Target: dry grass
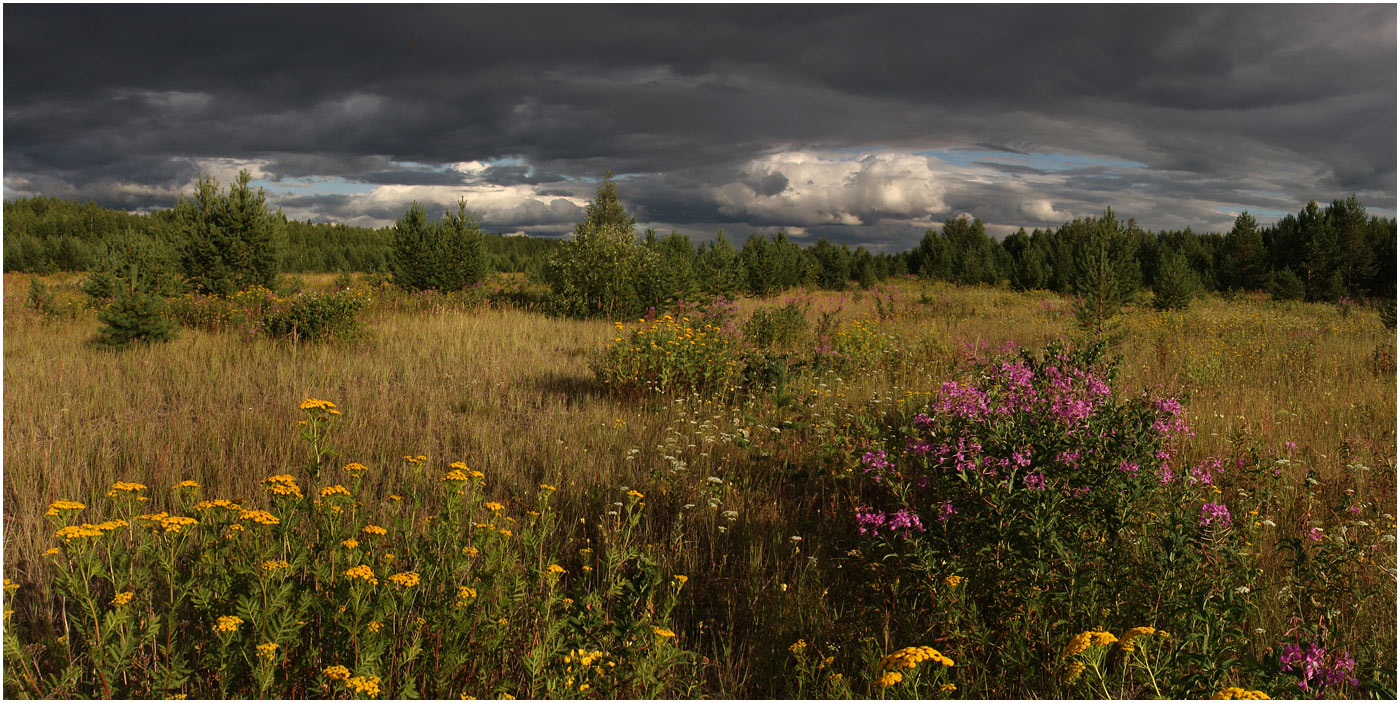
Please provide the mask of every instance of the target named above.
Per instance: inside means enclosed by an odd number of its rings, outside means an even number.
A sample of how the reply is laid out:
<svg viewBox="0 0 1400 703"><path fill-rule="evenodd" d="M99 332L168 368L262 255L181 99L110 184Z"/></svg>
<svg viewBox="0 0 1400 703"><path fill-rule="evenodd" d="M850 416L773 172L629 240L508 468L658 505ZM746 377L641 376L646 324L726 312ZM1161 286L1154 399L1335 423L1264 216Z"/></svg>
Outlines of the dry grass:
<svg viewBox="0 0 1400 703"><path fill-rule="evenodd" d="M668 567L697 579L697 602L690 606L699 651L719 662L709 672L716 692L780 696L783 688L753 681L773 674L744 654L769 653L824 606L824 591L804 586L806 557L820 550L820 532L848 509L818 465L840 455L843 425L860 422L862 407L880 408L935 386L967 345L1013 343L1031 347L1074 334L1068 301L1053 295L897 282L885 286L895 299L880 327L898 339L899 362L849 378L801 379L792 389L804 402L786 410L761 399L735 406L696 397L639 403L611 399L594 385L587 358L613 336L611 321L582 322L489 308L410 313L379 306L369 314L369 339L356 345L308 347L184 329L173 343L115 354L93 348L94 317L48 320L23 306L27 275L4 275L4 551L7 576L42 582L33 558L53 541L41 511L55 499L92 500L116 480L139 480L160 488L188 478L201 482L208 496L253 497L263 476L300 462L296 403L306 397L331 399L346 411L336 436L345 461L397 468L404 453L427 454L435 464L461 460L487 472L498 490L524 496L542 481L560 486L558 509L573 520L598 515L625 485L667 496L651 519L651 533L677 540L667 552ZM1180 316L1135 309L1123 318L1121 388L1189 393L1188 416L1198 434L1188 457L1229 454L1232 439L1245 436L1268 447L1295 441L1319 478L1365 491L1388 506L1395 504L1395 336L1371 311L1211 297ZM815 294L814 309L841 307L841 318L877 317L876 293ZM702 508L711 497L744 517L734 523ZM378 473L373 491L394 493L395 469ZM742 429L754 437L756 450L743 450L727 440ZM741 300L742 320L756 305L781 304L783 297L767 301ZM307 287L327 287L333 276L310 276ZM1373 469L1359 484L1349 463ZM803 421L783 433L768 430L786 420ZM49 277L53 287L72 286L74 277ZM705 482L708 475L725 479L720 490Z"/></svg>

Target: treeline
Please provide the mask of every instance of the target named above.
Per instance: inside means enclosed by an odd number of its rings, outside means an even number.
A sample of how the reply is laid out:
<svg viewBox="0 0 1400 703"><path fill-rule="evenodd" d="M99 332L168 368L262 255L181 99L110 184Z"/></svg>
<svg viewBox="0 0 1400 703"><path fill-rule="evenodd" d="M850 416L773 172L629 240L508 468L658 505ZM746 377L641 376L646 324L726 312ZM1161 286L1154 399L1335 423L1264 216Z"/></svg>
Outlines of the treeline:
<svg viewBox="0 0 1400 703"><path fill-rule="evenodd" d="M1150 233L1127 221L1125 243L1135 264L1138 285L1156 289L1184 284L1194 289L1220 291L1265 290L1282 299L1333 301L1349 296L1395 298L1397 220L1368 215L1354 195L1324 207L1312 202L1268 227L1260 227L1251 214L1241 213L1228 234L1196 233L1190 229ZM968 284L1008 282L1015 289L1072 292L1077 245L1100 218L1092 217L1070 221L1055 229L1019 230L996 243L979 220L951 219L938 231L929 230L915 249L906 253L906 271L926 278Z"/></svg>
<svg viewBox="0 0 1400 703"><path fill-rule="evenodd" d="M60 271L89 271L98 266L112 240L134 237L150 240L173 252L183 237L174 209L157 211L146 215L113 210L90 203L81 203L41 196L3 202L4 230L3 268L8 272L50 273ZM280 272L389 272L392 249L392 228L376 229L335 224L322 224L289 220L279 212L273 214L282 235L278 251ZM559 241L554 239L485 234L483 240L489 271L518 272L538 275Z"/></svg>
<svg viewBox="0 0 1400 703"><path fill-rule="evenodd" d="M914 249L896 254L877 253L820 240L804 248L782 232L774 236L753 235L737 248L721 230L714 240L696 244L686 234L645 231L639 243L656 261L645 299L679 300L702 294L769 294L797 286L842 288L852 281L864 288L887 276L908 274L963 284L1008 284L1015 288L1071 292L1076 243L1098 218L1081 218L1052 229L1020 230L997 242L978 219L957 218L927 232ZM1331 302L1347 296L1395 298L1397 220L1370 216L1354 196L1323 207L1314 202L1264 228L1249 213L1241 214L1227 234L1199 233L1190 230L1146 232L1129 219L1126 236L1136 268L1136 285L1156 290L1168 286L1217 291L1264 290L1279 298ZM132 240L171 259L185 235L175 209L139 215L48 197L33 197L4 202L4 271L38 272L99 270L110 250ZM376 229L288 220L279 212L271 214L279 234L277 270L289 272L393 271L395 227ZM487 271L523 272L542 280L563 242L553 239L482 234L481 241Z"/></svg>

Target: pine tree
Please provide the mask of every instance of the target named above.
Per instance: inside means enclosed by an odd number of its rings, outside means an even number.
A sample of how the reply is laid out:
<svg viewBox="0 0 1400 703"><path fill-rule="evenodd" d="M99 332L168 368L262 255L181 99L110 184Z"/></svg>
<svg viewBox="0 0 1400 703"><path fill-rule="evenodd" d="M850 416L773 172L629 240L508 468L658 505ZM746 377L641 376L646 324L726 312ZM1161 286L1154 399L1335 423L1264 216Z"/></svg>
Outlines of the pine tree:
<svg viewBox="0 0 1400 703"><path fill-rule="evenodd" d="M251 174L244 169L226 194L220 193L217 182L212 178L200 177L193 200L182 199L176 206L173 215L182 244L180 262L185 276L199 292L226 295L255 286L272 287L278 271L285 219L269 212L263 190L250 188Z"/></svg>
<svg viewBox="0 0 1400 703"><path fill-rule="evenodd" d="M1189 264L1185 255L1179 250L1162 253L1154 286L1154 307L1159 310L1183 310L1187 309L1198 286L1196 277Z"/></svg>
<svg viewBox="0 0 1400 703"><path fill-rule="evenodd" d="M1231 231L1226 235L1223 254L1219 259L1220 272L1217 277L1222 287L1231 290L1256 290L1263 287L1267 263L1267 256L1263 240L1258 230L1256 220L1247 212L1242 212L1236 219Z"/></svg>
<svg viewBox="0 0 1400 703"><path fill-rule="evenodd" d="M103 325L99 326L97 344L114 349L124 349L136 343L166 342L174 337L174 323L165 317L165 305L164 300L133 285L121 288L112 303L98 313L98 319Z"/></svg>
<svg viewBox="0 0 1400 703"><path fill-rule="evenodd" d="M1141 279L1141 274L1134 256L1135 242L1128 227L1117 219L1111 209L1107 209L1102 217L1076 221L1066 226L1073 241L1075 254L1070 283L1075 299L1074 311L1078 322L1082 328L1100 337L1110 331L1113 319L1121 312L1121 307L1133 300Z"/></svg>
<svg viewBox="0 0 1400 703"><path fill-rule="evenodd" d="M700 290L708 295L721 295L732 298L745 288L748 282L748 274L738 252L728 240L721 228L717 233L715 240L700 248L695 267Z"/></svg>
<svg viewBox="0 0 1400 703"><path fill-rule="evenodd" d="M563 314L579 317L604 316L614 318L633 315L660 301L648 297L644 286L639 288L638 282L655 278L658 269L657 252L637 243L634 231L635 219L627 215L609 174L597 191L595 200L588 205L584 219L577 223L574 237L562 245L546 270L546 278L551 285L554 308Z"/></svg>

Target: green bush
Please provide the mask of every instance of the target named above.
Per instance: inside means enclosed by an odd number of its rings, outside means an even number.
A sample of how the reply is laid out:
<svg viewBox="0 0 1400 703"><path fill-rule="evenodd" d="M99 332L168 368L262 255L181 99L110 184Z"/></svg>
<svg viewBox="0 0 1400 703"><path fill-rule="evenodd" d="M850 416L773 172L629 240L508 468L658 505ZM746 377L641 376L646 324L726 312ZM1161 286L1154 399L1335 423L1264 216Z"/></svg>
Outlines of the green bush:
<svg viewBox="0 0 1400 703"><path fill-rule="evenodd" d="M1154 307L1159 310L1184 310L1189 307L1192 298L1199 286L1195 275L1192 271L1183 252L1176 251L1162 256L1154 286Z"/></svg>
<svg viewBox="0 0 1400 703"><path fill-rule="evenodd" d="M659 271L658 252L639 244L635 235L635 219L627 215L618 196L615 183L607 179L598 189L596 200L588 205L586 218L577 224L574 238L561 245L544 273L552 289L552 305L558 313L573 317L630 317L641 313L658 302L657 296L665 294L653 285Z"/></svg>
<svg viewBox="0 0 1400 703"><path fill-rule="evenodd" d="M58 313L58 307L54 295L43 281L37 278L31 278L26 300L26 306L47 317L55 317Z"/></svg>
<svg viewBox="0 0 1400 703"><path fill-rule="evenodd" d="M1268 290L1274 300L1301 300L1305 294L1305 287L1303 282L1292 270L1285 268L1271 274L1268 285Z"/></svg>
<svg viewBox="0 0 1400 703"><path fill-rule="evenodd" d="M371 302L368 294L362 291L350 290L346 291L305 293L275 303L262 319L263 330L266 335L275 338L286 338L300 342L317 342L352 339L360 333L359 313Z"/></svg>
<svg viewBox="0 0 1400 703"><path fill-rule="evenodd" d="M738 361L738 345L733 337L717 326L699 322L693 324L665 315L660 319L636 328L623 337L623 322L615 323L618 335L591 362L600 383L613 392L626 395L636 395L687 391L716 392L729 388L740 372Z"/></svg>
<svg viewBox="0 0 1400 703"><path fill-rule="evenodd" d="M174 323L166 317L166 305L164 300L147 292L133 289L121 289L111 304L99 312L98 318L102 325L99 329L98 344L112 349L124 349L135 343L167 342L174 337Z"/></svg>
<svg viewBox="0 0 1400 703"><path fill-rule="evenodd" d="M752 346L762 348L791 348L807 338L810 331L810 325L806 317L804 306L794 302L790 302L779 308L755 310L743 329L746 341Z"/></svg>

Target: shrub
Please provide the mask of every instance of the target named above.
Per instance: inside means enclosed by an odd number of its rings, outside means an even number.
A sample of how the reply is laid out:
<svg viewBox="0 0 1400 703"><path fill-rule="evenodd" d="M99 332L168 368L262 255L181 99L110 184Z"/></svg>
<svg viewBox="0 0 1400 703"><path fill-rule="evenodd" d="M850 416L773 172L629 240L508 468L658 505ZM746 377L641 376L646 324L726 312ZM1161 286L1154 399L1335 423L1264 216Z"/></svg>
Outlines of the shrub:
<svg viewBox="0 0 1400 703"><path fill-rule="evenodd" d="M945 382L931 406L897 416L905 430L877 440L860 459L863 498L851 525L878 559L897 566L898 586L914 604L936 594L935 618L890 604L890 611L911 613L902 624L911 635L933 631L971 663L991 671L1016 672L1021 684L1082 695L1105 662L1083 659L1084 648L1069 647L1046 668L1036 642L1064 646L1070 632L1174 623L1218 634L1212 641L1186 640L1170 648L1172 666L1189 668L1192 674L1153 682L1153 694L1180 697L1208 694L1230 673L1230 659L1241 657L1246 637L1238 625L1248 617L1247 596L1259 575L1249 541L1262 539L1259 523L1246 518L1267 509L1273 479L1259 462L1240 460L1228 473L1218 459L1188 465L1179 458L1178 440L1189 433L1179 402L1170 398L1116 397L1111 388L1117 365L1102 359L1103 343L1071 353L1054 344L1038 357L1026 352L979 361L961 381ZM1100 679L1101 695L1124 698L1143 694L1147 676L1129 667L1122 669L1111 692ZM1219 486L1231 473L1249 493L1223 495ZM1094 671L1080 679L1087 661Z"/></svg>
<svg viewBox="0 0 1400 703"><path fill-rule="evenodd" d="M229 296L205 295L190 293L167 301L169 316L183 326L210 331L247 330L257 327L265 315L278 303L285 299L260 286L256 286Z"/></svg>
<svg viewBox="0 0 1400 703"><path fill-rule="evenodd" d="M422 206L415 202L395 224L393 235L392 273L394 284L408 291L435 290L446 293L462 290L483 280L487 271L486 251L479 221L467 212L465 200L459 201L457 213L448 211L438 223L428 223Z"/></svg>
<svg viewBox="0 0 1400 703"><path fill-rule="evenodd" d="M262 316L262 326L266 335L276 338L288 338L294 341L315 343L337 339L344 340L354 338L360 331L358 315L370 302L369 294L361 291L349 290L345 291L304 293L288 299L278 301Z"/></svg>
<svg viewBox="0 0 1400 703"><path fill-rule="evenodd" d="M810 325L806 317L804 306L794 302L789 302L779 308L755 310L743 329L746 342L755 347L764 348L787 348L797 345L806 338L810 330Z"/></svg>
<svg viewBox="0 0 1400 703"><path fill-rule="evenodd" d="M124 349L135 343L167 342L174 337L174 323L166 317L166 304L161 298L139 290L121 289L112 303L99 312L98 319L102 324L98 329L98 345L116 349Z"/></svg>
<svg viewBox="0 0 1400 703"><path fill-rule="evenodd" d="M58 307L54 295L40 278L35 277L30 279L26 300L26 306L47 317L55 317L58 313Z"/></svg>
<svg viewBox="0 0 1400 703"><path fill-rule="evenodd" d="M615 394L634 395L696 390L704 392L718 391L730 387L739 371L736 340L714 324L704 323L687 324L668 314L623 336L624 324L615 322L618 336L594 357L592 365L599 382Z"/></svg>
<svg viewBox="0 0 1400 703"><path fill-rule="evenodd" d="M879 329L876 322L866 319L861 319L841 323L828 335L820 335L814 352L813 366L820 371L828 370L840 373L846 373L878 367L893 347L893 337Z"/></svg>
<svg viewBox="0 0 1400 703"><path fill-rule="evenodd" d="M403 468L330 465L330 440L339 409L328 401L306 399L300 430L307 443L306 461L262 480L266 495L252 501L202 496L194 480L165 489L118 481L99 506L56 500L47 512L58 533L41 567L52 575L57 597L73 606L57 628L18 633L8 620L10 608L33 609L5 578L5 693L43 698L429 698L651 698L684 697L692 674L670 618L681 597L686 577L663 572L635 537L646 506L635 490L609 516L599 516L593 540L577 542L551 503L554 486L544 485L515 506L488 490L487 475L460 462L431 468L425 457L405 457ZM405 496L376 501L364 487L366 473L394 471Z"/></svg>

